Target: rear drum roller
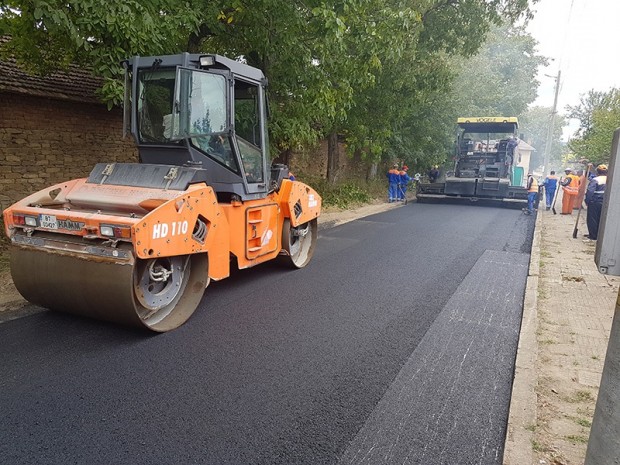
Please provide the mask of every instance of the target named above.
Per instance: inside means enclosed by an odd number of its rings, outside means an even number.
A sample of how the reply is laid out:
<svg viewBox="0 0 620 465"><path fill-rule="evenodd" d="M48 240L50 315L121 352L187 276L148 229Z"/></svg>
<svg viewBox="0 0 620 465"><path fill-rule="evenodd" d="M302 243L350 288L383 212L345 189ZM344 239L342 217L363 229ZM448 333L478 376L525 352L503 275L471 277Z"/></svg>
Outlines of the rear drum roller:
<svg viewBox="0 0 620 465"><path fill-rule="evenodd" d="M11 251L11 271L16 288L29 301L55 311L66 312L161 332L172 330L187 321L198 306L208 282L208 255L204 253L184 256L122 262L92 259L74 254L60 253L43 249L13 247ZM131 245L121 245L121 247L131 253Z"/></svg>
<svg viewBox="0 0 620 465"><path fill-rule="evenodd" d="M317 219L312 220L297 227L292 227L290 223L290 219L286 218L284 221L282 235L282 247L285 252L285 256L284 261L294 268L302 268L308 264L313 255L317 238L317 234L318 228L317 223Z"/></svg>

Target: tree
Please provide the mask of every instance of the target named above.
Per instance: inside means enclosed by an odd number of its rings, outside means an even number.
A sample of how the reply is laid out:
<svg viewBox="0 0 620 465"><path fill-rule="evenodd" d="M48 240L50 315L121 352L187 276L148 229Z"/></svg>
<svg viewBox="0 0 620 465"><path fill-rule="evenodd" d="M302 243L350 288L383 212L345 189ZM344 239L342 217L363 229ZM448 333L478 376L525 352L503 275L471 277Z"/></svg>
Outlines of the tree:
<svg viewBox="0 0 620 465"><path fill-rule="evenodd" d="M527 106L535 100L539 83L536 78L538 67L545 64L547 60L536 53L536 41L522 26L516 27L508 23L492 29L487 40L476 56L465 58L459 58L455 60L460 70L454 88L455 106L462 116L518 116L527 111Z"/></svg>
<svg viewBox="0 0 620 465"><path fill-rule="evenodd" d="M547 135L551 117L552 108L536 106L529 109L519 117L520 128L520 132L524 134L525 140L536 149L531 158L530 165L533 168L543 165L547 141ZM566 144L561 141L562 133L563 129L566 125L566 118L562 115L555 115L549 155L550 169L560 170L562 163L562 158L565 154L566 150Z"/></svg>
<svg viewBox="0 0 620 465"><path fill-rule="evenodd" d="M569 143L569 147L574 153L576 159L585 159L595 164L608 163L611 156L611 147L614 130L620 126L620 89L613 88L606 92L599 92L592 90L582 97L579 104L573 107L568 107L570 118L575 118L579 120L580 126Z"/></svg>
<svg viewBox="0 0 620 465"><path fill-rule="evenodd" d="M0 6L0 34L10 36L11 40L5 43L1 53L13 55L23 67L32 72L42 74L66 67L72 63L90 68L97 75L105 79L100 95L103 101L108 102L110 106L121 101L122 91L122 71L121 61L133 55L140 55L174 53L185 48L188 36L197 27L200 16L189 3L172 0L152 0L148 2L133 0L110 0L103 2L95 0L34 0L8 0L5 6Z"/></svg>
<svg viewBox="0 0 620 465"><path fill-rule="evenodd" d="M9 0L0 10L0 33L13 37L3 49L31 68L43 72L72 63L87 65L106 80L101 97L111 104L119 102L121 94L121 60L133 55L153 55L204 50L243 60L262 69L268 78L272 113L270 139L276 152L308 146L320 138L329 137L333 149L338 134L345 134L351 148L369 154L375 159L396 155L396 150L434 158L446 137L441 123L449 105L445 97L451 77L447 56L458 54L469 55L478 49L491 25L500 23L503 18L512 21L528 11L528 0L238 0L112 0L103 3L93 0Z"/></svg>

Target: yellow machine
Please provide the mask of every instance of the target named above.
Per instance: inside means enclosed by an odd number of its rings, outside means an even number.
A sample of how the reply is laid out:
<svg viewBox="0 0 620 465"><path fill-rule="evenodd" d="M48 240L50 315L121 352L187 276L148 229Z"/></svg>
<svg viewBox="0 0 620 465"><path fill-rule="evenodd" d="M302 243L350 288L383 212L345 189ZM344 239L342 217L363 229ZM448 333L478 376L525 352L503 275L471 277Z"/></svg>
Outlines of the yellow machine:
<svg viewBox="0 0 620 465"><path fill-rule="evenodd" d="M195 311L211 278L218 281L229 276L232 263L244 269L280 257L295 269L307 265L314 251L322 199L312 188L293 179L285 165L269 165L266 119L265 78L260 70L218 55L185 54L155 57L136 57L126 62L125 128L132 130L139 150L140 163L97 164L88 177L51 186L20 201L3 211L7 236L11 239L11 272L16 287L27 300L53 310L74 313L163 332L181 326Z"/></svg>
<svg viewBox="0 0 620 465"><path fill-rule="evenodd" d="M518 166L515 149L517 144L518 121L516 117L470 117L457 119L456 143L454 149L454 166L452 171L446 172L442 182L419 183L416 197L419 202L463 201L468 203L474 202L518 208L527 206L527 190L521 185L523 168Z"/></svg>

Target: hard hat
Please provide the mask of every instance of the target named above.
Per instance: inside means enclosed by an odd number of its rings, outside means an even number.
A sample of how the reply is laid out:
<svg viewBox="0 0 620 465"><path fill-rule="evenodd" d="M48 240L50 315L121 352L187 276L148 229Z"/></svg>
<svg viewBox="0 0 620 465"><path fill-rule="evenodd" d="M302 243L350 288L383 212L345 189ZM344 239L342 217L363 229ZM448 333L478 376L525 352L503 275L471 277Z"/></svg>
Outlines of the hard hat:
<svg viewBox="0 0 620 465"><path fill-rule="evenodd" d="M393 164L393 168L398 168L398 164L394 163L396 164Z"/></svg>
<svg viewBox="0 0 620 465"><path fill-rule="evenodd" d="M597 166L597 170L602 170L606 171L608 170L608 166L605 164L601 164Z"/></svg>
<svg viewBox="0 0 620 465"><path fill-rule="evenodd" d="M563 171L567 172L571 172L573 170L571 168L567 168Z"/></svg>

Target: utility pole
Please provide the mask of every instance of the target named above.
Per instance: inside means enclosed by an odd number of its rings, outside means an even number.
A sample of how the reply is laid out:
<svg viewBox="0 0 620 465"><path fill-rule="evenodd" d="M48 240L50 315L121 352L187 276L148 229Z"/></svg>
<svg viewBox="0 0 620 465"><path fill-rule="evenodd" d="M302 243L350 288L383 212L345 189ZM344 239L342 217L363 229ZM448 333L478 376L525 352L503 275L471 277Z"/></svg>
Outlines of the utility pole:
<svg viewBox="0 0 620 465"><path fill-rule="evenodd" d="M558 70L555 86L555 92L554 101L547 134L544 157L543 164L543 176L547 175L547 171L549 166L549 160L553 138L554 125L558 98L560 83L561 72L562 71Z"/></svg>

